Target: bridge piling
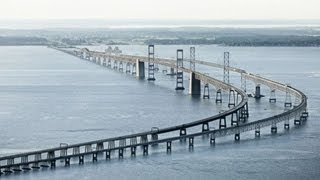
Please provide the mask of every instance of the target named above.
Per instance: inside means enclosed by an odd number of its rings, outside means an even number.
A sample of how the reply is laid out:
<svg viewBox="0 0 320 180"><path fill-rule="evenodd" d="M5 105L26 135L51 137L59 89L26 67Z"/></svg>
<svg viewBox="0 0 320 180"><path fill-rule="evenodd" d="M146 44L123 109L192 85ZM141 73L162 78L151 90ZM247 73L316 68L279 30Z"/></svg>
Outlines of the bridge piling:
<svg viewBox="0 0 320 180"><path fill-rule="evenodd" d="M112 59L108 58L107 67L110 68L111 68L111 60Z"/></svg>
<svg viewBox="0 0 320 180"><path fill-rule="evenodd" d="M144 145L143 146L143 155L148 155L148 144Z"/></svg>
<svg viewBox="0 0 320 180"><path fill-rule="evenodd" d="M167 153L171 152L172 146L172 142L171 141L167 141Z"/></svg>
<svg viewBox="0 0 320 180"><path fill-rule="evenodd" d="M222 94L221 89L218 89L216 93L216 103L222 103Z"/></svg>
<svg viewBox="0 0 320 180"><path fill-rule="evenodd" d="M82 164L84 164L84 155L80 155L79 158L79 162L80 166Z"/></svg>
<svg viewBox="0 0 320 180"><path fill-rule="evenodd" d="M118 152L119 156L119 159L122 159L123 157L123 148L119 148Z"/></svg>
<svg viewBox="0 0 320 180"><path fill-rule="evenodd" d="M143 61L140 62L138 58L136 61L136 76L140 79L144 79L145 77L145 66Z"/></svg>
<svg viewBox="0 0 320 180"><path fill-rule="evenodd" d="M273 122L271 126L271 133L273 134L277 133L277 127L275 122Z"/></svg>
<svg viewBox="0 0 320 180"><path fill-rule="evenodd" d="M132 146L131 149L131 156L136 156L136 146Z"/></svg>
<svg viewBox="0 0 320 180"><path fill-rule="evenodd" d="M65 158L65 166L70 166L70 157L66 157L68 158Z"/></svg>
<svg viewBox="0 0 320 180"><path fill-rule="evenodd" d="M120 61L118 70L121 72L123 72L123 63L124 62Z"/></svg>
<svg viewBox="0 0 320 180"><path fill-rule="evenodd" d="M136 75L136 63L133 63L132 65L132 69L131 73L132 75Z"/></svg>
<svg viewBox="0 0 320 180"><path fill-rule="evenodd" d="M190 137L189 140L189 148L193 148L194 144L194 137Z"/></svg>
<svg viewBox="0 0 320 180"><path fill-rule="evenodd" d="M126 73L130 73L130 63L126 63Z"/></svg>
<svg viewBox="0 0 320 180"><path fill-rule="evenodd" d="M112 159L111 158L111 150L107 150L106 153L106 160Z"/></svg>
<svg viewBox="0 0 320 180"><path fill-rule="evenodd" d="M291 96L289 92L288 91L287 89L286 93L284 107L292 107Z"/></svg>
<svg viewBox="0 0 320 180"><path fill-rule="evenodd" d="M272 103L276 103L276 100L275 89L272 89L270 92L269 102Z"/></svg>
<svg viewBox="0 0 320 180"><path fill-rule="evenodd" d="M215 133L211 133L210 136L210 144L213 145L215 144Z"/></svg>
<svg viewBox="0 0 320 180"><path fill-rule="evenodd" d="M204 88L203 99L210 99L209 90L209 84L207 83L205 83Z"/></svg>
<svg viewBox="0 0 320 180"><path fill-rule="evenodd" d="M229 100L228 107L231 108L229 107L234 107L235 105L236 98L235 93L236 92L232 89L230 89L229 92Z"/></svg>
<svg viewBox="0 0 320 180"><path fill-rule="evenodd" d="M201 81L195 78L195 73L193 72L190 73L189 86L189 94L193 96L197 96L201 95Z"/></svg>
<svg viewBox="0 0 320 180"><path fill-rule="evenodd" d="M259 99L262 97L261 92L261 88L259 83L257 86L256 84L255 90L255 94L254 98Z"/></svg>
<svg viewBox="0 0 320 180"><path fill-rule="evenodd" d="M240 141L240 133L236 133L234 139L236 141Z"/></svg>
<svg viewBox="0 0 320 180"><path fill-rule="evenodd" d="M227 127L226 122L226 117L224 116L223 118L222 116L219 120L219 129L226 128Z"/></svg>
<svg viewBox="0 0 320 180"><path fill-rule="evenodd" d="M98 153L97 152L93 152L92 155L92 161L94 162L98 161L97 160Z"/></svg>

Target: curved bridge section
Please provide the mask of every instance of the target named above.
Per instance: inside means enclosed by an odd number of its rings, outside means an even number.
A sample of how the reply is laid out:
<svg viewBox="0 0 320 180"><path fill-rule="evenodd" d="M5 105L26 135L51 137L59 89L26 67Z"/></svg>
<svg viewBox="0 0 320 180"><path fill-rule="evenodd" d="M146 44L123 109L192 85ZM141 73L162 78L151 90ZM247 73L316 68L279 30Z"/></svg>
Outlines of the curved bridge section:
<svg viewBox="0 0 320 180"><path fill-rule="evenodd" d="M112 152L118 151L118 158L124 158L124 149L130 149L131 156L137 155L137 147L142 147L142 155L148 155L148 150L150 146L157 145L161 143L165 143L167 152L171 152L172 148L172 142L180 140L188 140L189 147L193 147L195 137L205 135L210 135L210 143L214 145L216 137L235 134L235 141L240 141L240 133L247 131L255 130L255 136L260 136L260 128L271 125L271 130L276 129L276 124L282 121L286 122L293 118L296 125L307 119L308 115L306 110L307 106L307 97L300 91L289 86L248 73L243 70L235 68L230 68L231 71L238 72L247 79L284 91L294 96L299 99L299 104L281 114L255 121L247 123L246 120L249 115L248 104L248 98L246 94L243 90L213 78L203 73L192 71L182 66L178 66L174 60L168 59L154 58L153 63L175 69L182 72L190 73L190 77L194 77L194 79L208 83L216 87L221 94L221 89L229 92L229 103L228 101L229 110L207 118L188 123L162 129L154 128L149 131L123 136L69 145L62 145L58 147L0 157L0 174L9 174L13 172L27 171L40 168L55 167L57 160L62 160L65 166L69 166L71 162L77 162L83 165L85 156L91 156L93 161L97 161L102 155L107 159L111 158ZM85 49L70 51L71 50L56 49L67 53L98 64L104 66L111 68L112 61L115 69L123 69L123 63L126 63L126 72L128 72L128 67L132 66L132 74L139 74L139 63L150 62L150 57L111 54L109 50L105 52L96 52ZM223 66L217 64L200 61L196 63L218 68L223 68ZM187 134L187 129L193 127L201 126L200 132ZM219 121L219 129L209 129L210 123L217 120ZM177 136L165 136L170 132L178 132ZM226 118L231 119L231 126L227 127Z"/></svg>

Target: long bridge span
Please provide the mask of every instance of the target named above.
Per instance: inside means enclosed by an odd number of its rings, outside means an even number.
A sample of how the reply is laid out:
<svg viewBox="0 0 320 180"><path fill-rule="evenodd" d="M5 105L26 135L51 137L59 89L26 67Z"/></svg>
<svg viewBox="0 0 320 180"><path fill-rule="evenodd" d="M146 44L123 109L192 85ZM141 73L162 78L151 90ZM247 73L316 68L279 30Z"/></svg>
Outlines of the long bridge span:
<svg viewBox="0 0 320 180"><path fill-rule="evenodd" d="M248 131L255 131L255 136L260 136L260 128L268 126L271 126L271 133L277 133L277 123L284 122L284 128L289 129L291 119L295 125L299 125L308 119L307 105L307 98L305 94L299 90L288 85L284 84L256 75L249 73L244 70L237 68L204 61L192 59L183 59L183 50L177 50L177 59L154 58L154 45L148 46L148 56L141 56L125 55L117 48L113 50L109 48L105 52L91 51L85 48L79 49L66 49L53 47L53 48L99 65L118 70L123 72L125 67L125 72L130 73L140 78L145 78L145 63L148 63L148 81L155 81L156 64L170 68L170 74L176 76L176 90L184 90L183 79L183 73L187 73L190 75L189 82L189 93L192 95L201 95L201 82L203 82L205 93L208 88L208 83L217 88L215 103L222 103L222 90L229 94L227 102L229 109L218 114L210 117L179 125L159 129L155 127L149 131L81 143L64 145L57 147L28 152L19 153L0 157L0 174L10 174L14 172L28 171L41 168L56 167L56 161L63 161L65 166L69 166L73 161L83 165L87 156L91 156L93 162L98 161L102 153L106 159L110 159L114 152L118 152L118 157L123 158L125 154L125 149L130 149L130 156L136 156L137 151L137 147L142 147L142 155L148 155L149 147L160 144L165 144L167 153L172 151L172 141L188 141L189 147L193 149L194 143L194 138L200 136L209 135L209 143L214 144L217 137L229 135L234 135L235 141L239 141L241 133ZM276 90L285 92L287 98L291 101L286 101L284 105L287 109L283 113L266 118L250 122L246 122L249 116L248 97L245 91L245 87L239 88L232 85L226 81L221 81L204 73L195 71L194 64L199 64L215 68L220 68L229 71L235 72L241 74L241 81L250 80L259 85L256 88L256 95L260 93L260 84L264 85L270 88L272 93ZM195 133L187 133L188 129L193 127L199 127L199 131ZM213 121L218 121L218 128L214 129L210 128ZM186 68L182 62L190 62L190 68ZM292 107L291 96L295 97L295 103ZM274 98L269 98L271 103L277 100ZM209 94L205 94L203 98L209 98ZM176 135L172 136L175 131ZM229 121L231 125L227 125Z"/></svg>

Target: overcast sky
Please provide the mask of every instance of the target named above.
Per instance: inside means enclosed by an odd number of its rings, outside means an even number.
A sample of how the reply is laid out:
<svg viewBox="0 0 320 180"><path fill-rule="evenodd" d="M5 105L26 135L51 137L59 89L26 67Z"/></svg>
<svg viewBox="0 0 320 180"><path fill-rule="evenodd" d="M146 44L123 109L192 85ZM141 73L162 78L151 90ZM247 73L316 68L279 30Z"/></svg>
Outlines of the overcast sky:
<svg viewBox="0 0 320 180"><path fill-rule="evenodd" d="M191 19L250 19L271 19L275 20L280 19L320 19L320 0L0 0L0 19L89 19L93 18L104 19Z"/></svg>

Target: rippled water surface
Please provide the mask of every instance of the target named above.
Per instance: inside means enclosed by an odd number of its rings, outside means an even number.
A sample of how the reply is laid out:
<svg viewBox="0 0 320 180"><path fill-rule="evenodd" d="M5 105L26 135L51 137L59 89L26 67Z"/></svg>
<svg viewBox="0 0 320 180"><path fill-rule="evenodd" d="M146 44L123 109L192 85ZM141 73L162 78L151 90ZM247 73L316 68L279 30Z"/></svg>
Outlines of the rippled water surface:
<svg viewBox="0 0 320 180"><path fill-rule="evenodd" d="M156 82L150 82L137 79L130 75L114 71L79 59L46 47L29 47L0 47L0 156L43 148L58 146L62 143L75 143L150 130L153 126L159 128L181 124L213 115L227 108L226 104L218 105L214 102L215 89L210 86L211 100L205 100L188 96L188 77L185 76L185 92L175 92L175 79L162 73L162 66L156 76ZM283 124L278 124L278 134L270 135L270 127L262 129L261 139L254 139L254 132L241 133L241 143L233 143L233 136L218 139L215 147L210 146L207 137L196 138L194 150L190 152L186 144L174 142L172 153L168 155L162 145L151 149L148 157L138 154L136 158L130 158L128 152L123 160L118 160L115 153L111 161L100 160L96 163L87 162L81 167L76 162L68 168L59 165L55 170L43 170L0 177L6 179L214 179L318 179L320 175L320 94L320 48L233 47L196 46L197 59L222 63L223 51L230 51L230 64L278 81L291 84L307 94L310 117L304 126L295 127L292 121L290 131L283 131ZM249 120L252 121L283 112L284 93L277 92L278 102L274 105L268 104L269 89L262 86L262 92L267 96L259 101L250 98L249 106L251 115ZM189 46L156 46L156 56L175 58L176 49L181 48L185 50L185 57L189 56ZM124 53L146 55L147 46L120 46ZM195 68L222 80L222 70L199 66ZM239 87L240 79L239 75L231 74L231 83ZM247 82L248 93L253 92L255 84ZM93 50L105 50L105 46L88 47ZM198 132L201 127L192 129Z"/></svg>

